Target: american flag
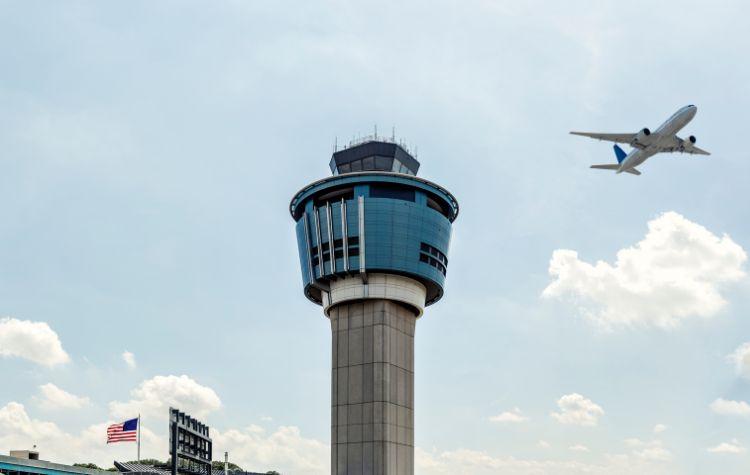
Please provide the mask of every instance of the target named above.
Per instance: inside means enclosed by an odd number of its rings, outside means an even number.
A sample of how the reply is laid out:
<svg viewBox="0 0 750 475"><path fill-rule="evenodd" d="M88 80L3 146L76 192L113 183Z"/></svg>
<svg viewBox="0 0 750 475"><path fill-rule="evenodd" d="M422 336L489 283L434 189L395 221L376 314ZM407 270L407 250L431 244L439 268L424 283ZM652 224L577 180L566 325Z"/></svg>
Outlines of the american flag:
<svg viewBox="0 0 750 475"><path fill-rule="evenodd" d="M107 443L126 442L133 442L137 441L137 433L139 418L135 418L116 424L110 425L107 430Z"/></svg>

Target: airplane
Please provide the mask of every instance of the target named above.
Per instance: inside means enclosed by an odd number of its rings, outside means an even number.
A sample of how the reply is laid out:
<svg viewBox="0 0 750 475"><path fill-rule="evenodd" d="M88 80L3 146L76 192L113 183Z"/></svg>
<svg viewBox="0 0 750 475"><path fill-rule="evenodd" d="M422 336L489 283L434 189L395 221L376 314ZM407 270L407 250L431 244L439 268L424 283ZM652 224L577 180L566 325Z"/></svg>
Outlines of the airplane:
<svg viewBox="0 0 750 475"><path fill-rule="evenodd" d="M677 152L701 155L710 155L710 153L695 146L696 136L690 135L686 140L675 135L692 120L696 114L698 108L694 105L687 105L676 112L652 133L647 127L636 133L606 133L570 132L570 134L588 137L606 141L615 142L614 151L617 160L617 164L590 165L593 169L616 170L617 175L624 172L636 175L642 174L635 168L657 153L666 153ZM629 144L633 149L630 153L626 153L617 143Z"/></svg>

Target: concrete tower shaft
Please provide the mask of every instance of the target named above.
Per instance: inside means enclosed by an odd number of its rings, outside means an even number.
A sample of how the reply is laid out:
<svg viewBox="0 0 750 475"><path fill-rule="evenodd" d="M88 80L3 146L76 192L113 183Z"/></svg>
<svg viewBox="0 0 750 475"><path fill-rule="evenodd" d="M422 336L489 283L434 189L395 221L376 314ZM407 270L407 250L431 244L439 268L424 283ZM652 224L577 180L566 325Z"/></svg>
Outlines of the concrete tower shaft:
<svg viewBox="0 0 750 475"><path fill-rule="evenodd" d="M411 308L391 300L376 299L335 305L329 312L333 334L332 371L332 420L331 437L332 441L331 464L333 474L391 474L408 475L414 472L414 336L416 317Z"/></svg>
<svg viewBox="0 0 750 475"><path fill-rule="evenodd" d="M446 189L416 176L420 164L400 145L382 141L368 141L335 153L330 163L334 176L310 184L295 195L290 205L290 213L295 221L304 292L307 298L323 307L332 327L332 447L331 470L333 474L387 474L412 475L414 468L414 337L416 320L423 314L425 307L443 297L452 224L458 213L458 203Z"/></svg>

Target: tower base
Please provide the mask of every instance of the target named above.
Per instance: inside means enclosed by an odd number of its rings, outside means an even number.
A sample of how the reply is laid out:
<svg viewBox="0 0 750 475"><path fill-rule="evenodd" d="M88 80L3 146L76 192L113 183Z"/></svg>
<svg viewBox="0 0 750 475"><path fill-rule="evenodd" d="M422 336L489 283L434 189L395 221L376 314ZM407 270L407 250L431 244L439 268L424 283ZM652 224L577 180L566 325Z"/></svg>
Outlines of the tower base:
<svg viewBox="0 0 750 475"><path fill-rule="evenodd" d="M331 306L328 311L332 327L332 408L331 473L350 475L412 475L414 471L414 337L416 316L412 307L395 301L383 299L371 299L362 301L346 302Z"/></svg>

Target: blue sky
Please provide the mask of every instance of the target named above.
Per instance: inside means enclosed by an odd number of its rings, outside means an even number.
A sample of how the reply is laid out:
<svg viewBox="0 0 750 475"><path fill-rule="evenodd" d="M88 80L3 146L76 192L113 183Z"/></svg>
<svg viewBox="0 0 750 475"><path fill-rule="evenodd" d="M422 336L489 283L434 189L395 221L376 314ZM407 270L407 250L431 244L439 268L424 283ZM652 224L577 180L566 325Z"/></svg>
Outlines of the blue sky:
<svg viewBox="0 0 750 475"><path fill-rule="evenodd" d="M171 402L192 411L213 426L216 452L227 450L246 469L318 474L328 472L330 328L321 311L303 297L288 201L301 186L327 175L332 142L395 127L397 135L418 148L422 176L446 187L458 198L462 211L454 227L446 296L418 322L416 343L417 473L565 473L740 474L750 468L750 349L749 296L744 255L750 244L746 111L750 105L748 6L741 2L702 3L652 2L386 2L76 2L0 1L0 342L0 452L37 444L44 458L70 463L135 458L134 448L102 445L105 424L139 411L144 414L144 457L166 458L166 408ZM686 129L712 157L656 156L643 165L640 178L590 170L588 164L614 162L611 145L568 135L569 130L628 132L657 125L686 103L698 105L698 115ZM549 272L553 255L563 256L564 277Z"/></svg>

